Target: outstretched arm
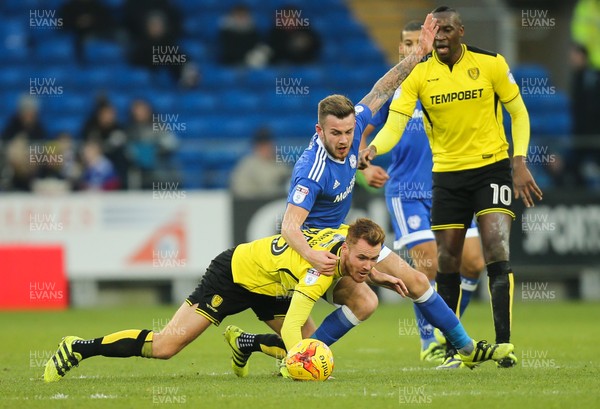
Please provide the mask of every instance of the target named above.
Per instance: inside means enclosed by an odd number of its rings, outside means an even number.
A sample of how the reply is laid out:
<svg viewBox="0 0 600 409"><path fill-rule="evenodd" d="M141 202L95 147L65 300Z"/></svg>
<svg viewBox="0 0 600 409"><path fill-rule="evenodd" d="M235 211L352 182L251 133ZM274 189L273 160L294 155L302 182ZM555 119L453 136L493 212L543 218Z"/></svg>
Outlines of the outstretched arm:
<svg viewBox="0 0 600 409"><path fill-rule="evenodd" d="M418 63L424 56L431 52L434 39L438 29L437 24L437 19L433 18L433 14L428 14L422 27L419 39L419 44L412 53L391 69L381 78L376 83L372 89L359 103L368 106L374 115L391 96Z"/></svg>

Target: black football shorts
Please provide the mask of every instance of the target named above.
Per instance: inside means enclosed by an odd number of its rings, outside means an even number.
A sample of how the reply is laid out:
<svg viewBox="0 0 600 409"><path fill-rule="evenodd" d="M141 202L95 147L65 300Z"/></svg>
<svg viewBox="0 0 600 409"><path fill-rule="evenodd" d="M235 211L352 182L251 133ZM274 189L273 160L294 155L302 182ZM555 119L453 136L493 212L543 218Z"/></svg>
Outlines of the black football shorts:
<svg viewBox="0 0 600 409"><path fill-rule="evenodd" d="M508 214L514 219L516 214L510 209L513 197L511 168L509 159L505 159L480 168L448 172L433 172L433 195L431 217L431 230L460 229L465 229L470 226L473 215L478 216L490 213L503 213Z"/></svg>
<svg viewBox="0 0 600 409"><path fill-rule="evenodd" d="M225 317L239 313L249 308L253 310L260 321L268 321L281 316L285 316L290 304L290 298L269 296L252 292L233 282L231 262L235 248L223 252L212 261L198 286L186 300L189 305L198 304L196 311L218 327Z"/></svg>

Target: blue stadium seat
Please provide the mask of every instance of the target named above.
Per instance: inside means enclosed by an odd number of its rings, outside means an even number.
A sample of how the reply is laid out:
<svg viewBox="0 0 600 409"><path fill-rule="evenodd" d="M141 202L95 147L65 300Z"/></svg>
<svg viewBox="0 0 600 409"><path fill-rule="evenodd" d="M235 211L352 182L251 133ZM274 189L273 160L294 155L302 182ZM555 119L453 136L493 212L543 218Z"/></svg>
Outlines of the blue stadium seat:
<svg viewBox="0 0 600 409"><path fill-rule="evenodd" d="M91 89L105 89L110 87L113 82L114 73L110 68L99 65L100 66L88 67L84 69L73 69L71 72L73 84L76 88L82 91L88 91Z"/></svg>
<svg viewBox="0 0 600 409"><path fill-rule="evenodd" d="M110 64L123 64L126 60L125 53L121 46L112 42L96 40L90 40L85 43L84 54L85 59L88 63L105 65Z"/></svg>
<svg viewBox="0 0 600 409"><path fill-rule="evenodd" d="M253 113L264 108L261 103L261 97L256 93L246 91L238 89L231 90L226 90L223 92L216 95L217 100L225 102L222 105L221 110L225 112L230 112L234 115Z"/></svg>
<svg viewBox="0 0 600 409"><path fill-rule="evenodd" d="M114 69L110 70L112 78L109 83L109 85L117 89L124 90L129 90L133 91L141 89L145 89L151 85L151 74L148 69L126 66L116 66Z"/></svg>
<svg viewBox="0 0 600 409"><path fill-rule="evenodd" d="M219 88L232 89L238 86L238 85L243 79L244 69L239 69L207 64L201 67L202 81L202 85L211 89Z"/></svg>
<svg viewBox="0 0 600 409"><path fill-rule="evenodd" d="M73 39L69 36L55 36L43 42L39 42L36 47L35 56L38 62L45 64L52 63L72 64L75 58L75 53Z"/></svg>
<svg viewBox="0 0 600 409"><path fill-rule="evenodd" d="M204 115L216 109L217 105L217 100L214 94L204 93L206 92L189 91L191 92L182 93L177 96L176 103L176 109L181 112L187 112L194 115Z"/></svg>
<svg viewBox="0 0 600 409"><path fill-rule="evenodd" d="M197 39L198 38L186 38L181 41L181 46L182 52L188 57L187 61L203 62L209 59L209 51L207 46L202 42Z"/></svg>
<svg viewBox="0 0 600 409"><path fill-rule="evenodd" d="M82 137L80 133L83 126L83 119L79 117L75 116L68 116L64 117L58 117L54 118L50 121L46 121L45 124L48 131L50 137L52 138L56 137L59 133L63 132L67 132L71 134L74 139L78 139Z"/></svg>

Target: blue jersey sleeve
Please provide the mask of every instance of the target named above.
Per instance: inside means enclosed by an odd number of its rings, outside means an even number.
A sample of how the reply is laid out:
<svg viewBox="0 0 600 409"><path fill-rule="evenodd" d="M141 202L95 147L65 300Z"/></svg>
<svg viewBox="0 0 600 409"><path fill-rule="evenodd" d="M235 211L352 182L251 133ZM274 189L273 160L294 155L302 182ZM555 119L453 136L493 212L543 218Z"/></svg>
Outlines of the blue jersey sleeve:
<svg viewBox="0 0 600 409"><path fill-rule="evenodd" d="M366 127L372 119L372 115L371 111L367 106L362 104L359 104L355 106L356 127L355 131L355 135L362 135L362 133Z"/></svg>
<svg viewBox="0 0 600 409"><path fill-rule="evenodd" d="M312 209L318 196L322 189L322 188L316 181L303 177L297 177L292 180L287 202L300 207L310 212Z"/></svg>

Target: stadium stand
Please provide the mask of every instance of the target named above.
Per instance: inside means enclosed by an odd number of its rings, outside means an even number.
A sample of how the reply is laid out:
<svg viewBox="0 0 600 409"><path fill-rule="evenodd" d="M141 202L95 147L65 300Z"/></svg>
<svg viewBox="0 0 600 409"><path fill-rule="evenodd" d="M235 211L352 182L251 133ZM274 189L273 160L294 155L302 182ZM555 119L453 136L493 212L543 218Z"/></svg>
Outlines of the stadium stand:
<svg viewBox="0 0 600 409"><path fill-rule="evenodd" d="M1 102L0 123L4 124L14 108L19 95L28 92L31 78L50 78L63 88L62 95L41 98L41 116L53 138L61 131L69 131L76 140L80 140L84 121L91 111L96 95L105 94L117 108L120 121L127 121L127 108L133 99L143 97L150 100L156 113L176 115L178 123L185 125L177 134L181 141L178 162L186 189L205 188L223 188L227 186L229 173L244 149L230 149L235 143L245 147L257 127L268 124L273 130L277 141L308 139L314 130L317 102L328 94L343 93L354 99L360 98L389 67L382 52L342 0L325 0L297 3L301 8L302 16L323 39L323 51L318 62L307 67L271 66L258 69L239 69L219 65L215 47L218 21L239 0L174 1L183 16L181 49L199 65L202 78L199 87L182 90L169 75L127 65L126 48L121 43L102 40L86 41L84 53L86 65L76 64L72 34L60 28L31 27L28 19L30 11L42 8L37 0L5 0L0 5L0 13L4 16L0 31L0 76ZM544 98L525 98L530 110L533 134L537 136L569 134L568 98L559 91ZM296 2L283 0L244 0L252 11L262 35L266 35L276 18L275 10ZM523 67L514 75L549 78L543 67ZM102 0L118 16L125 0ZM53 0L43 3L43 9L58 10L65 0ZM198 149L199 143L215 146L215 150ZM344 25L330 25L327 21L344 21Z"/></svg>

